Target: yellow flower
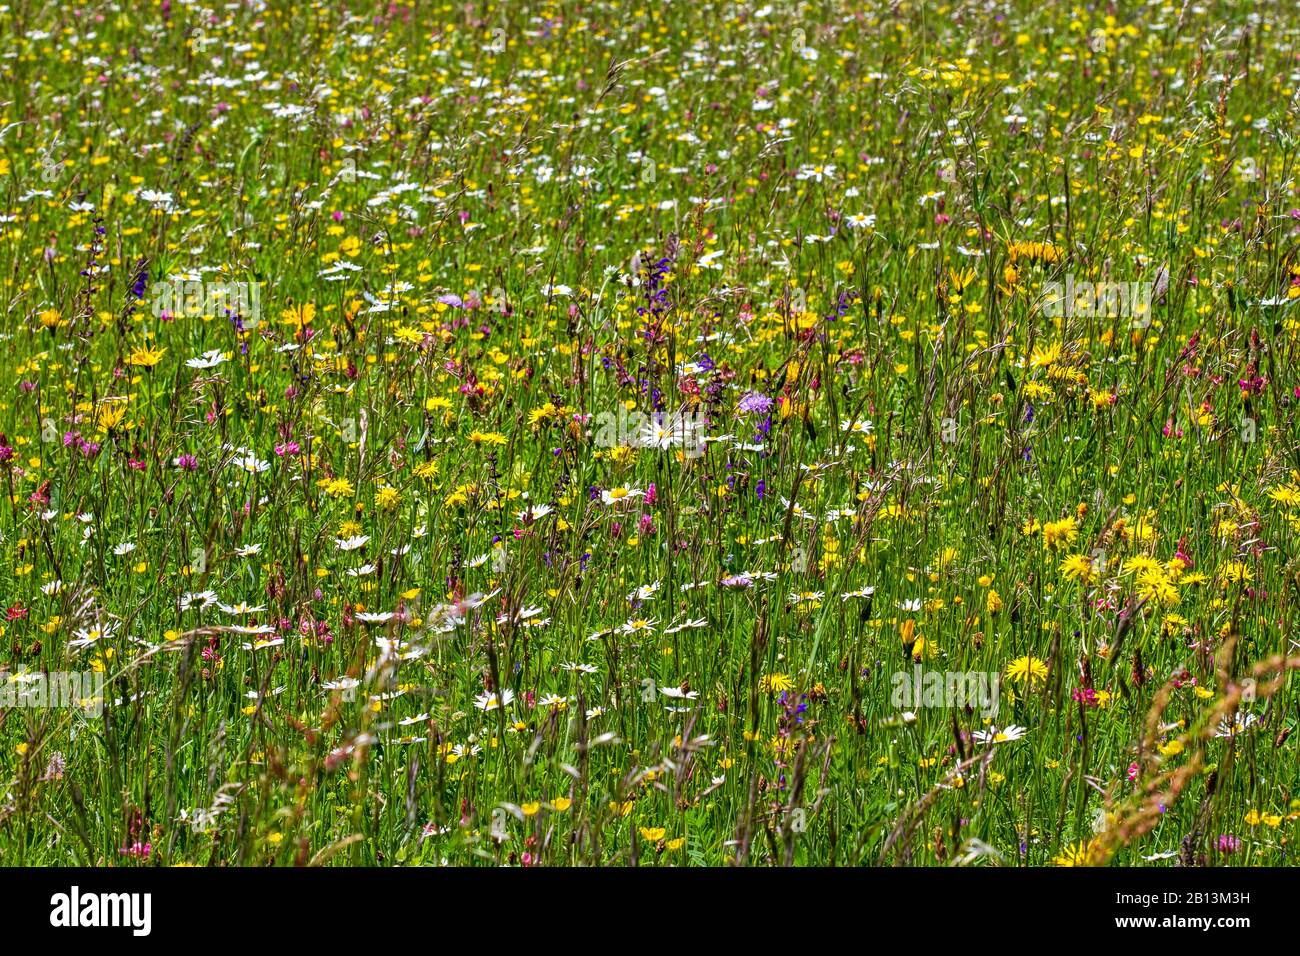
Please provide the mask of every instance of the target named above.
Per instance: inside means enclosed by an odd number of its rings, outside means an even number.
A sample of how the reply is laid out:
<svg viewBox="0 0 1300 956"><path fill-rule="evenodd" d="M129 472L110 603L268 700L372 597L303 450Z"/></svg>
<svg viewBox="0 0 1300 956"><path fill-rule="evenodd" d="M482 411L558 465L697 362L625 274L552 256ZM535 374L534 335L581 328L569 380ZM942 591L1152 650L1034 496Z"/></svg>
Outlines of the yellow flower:
<svg viewBox="0 0 1300 956"><path fill-rule="evenodd" d="M1157 600L1164 604L1173 604L1179 601L1179 592L1162 569L1158 568L1138 574L1139 595L1144 599Z"/></svg>
<svg viewBox="0 0 1300 956"><path fill-rule="evenodd" d="M1049 547L1055 547L1061 544L1070 543L1078 538L1078 527L1077 522L1073 516L1068 516L1060 520L1043 524L1042 531L1044 544Z"/></svg>
<svg viewBox="0 0 1300 956"><path fill-rule="evenodd" d="M97 423L100 429L105 432L111 432L124 420L127 409L125 403L106 403L99 406L97 413Z"/></svg>
<svg viewBox="0 0 1300 956"><path fill-rule="evenodd" d="M1076 553L1066 557L1058 569L1069 580L1081 580L1086 582L1091 579L1094 569L1092 560L1086 555Z"/></svg>
<svg viewBox="0 0 1300 956"><path fill-rule="evenodd" d="M791 690L793 687L793 683L787 675L781 673L765 674L760 681L760 688L764 693L775 694Z"/></svg>
<svg viewBox="0 0 1300 956"><path fill-rule="evenodd" d="M354 494L354 487L347 479L339 477L329 480L325 487L326 493L333 497L338 498L350 496Z"/></svg>
<svg viewBox="0 0 1300 956"><path fill-rule="evenodd" d="M1015 263L1022 259L1037 263L1054 263L1060 261L1060 253L1052 243L1048 242L1014 240L1008 243L1007 250L1010 261Z"/></svg>
<svg viewBox="0 0 1300 956"><path fill-rule="evenodd" d="M1032 656L1027 655L1013 661L1008 667L1007 674L1009 679L1018 683L1027 684L1032 688L1035 684L1046 680L1048 670L1046 662Z"/></svg>
<svg viewBox="0 0 1300 956"><path fill-rule="evenodd" d="M556 798L551 801L551 805L555 811L563 813L569 809L571 805L571 799L567 797L562 796Z"/></svg>
<svg viewBox="0 0 1300 956"><path fill-rule="evenodd" d="M1282 485L1269 490L1268 495L1284 507L1291 508L1300 505L1300 487L1293 485Z"/></svg>
<svg viewBox="0 0 1300 956"><path fill-rule="evenodd" d="M537 801L532 801L522 804L521 809L525 816L530 817L535 815L541 810L541 803Z"/></svg>
<svg viewBox="0 0 1300 956"><path fill-rule="evenodd" d="M303 326L308 325L313 321L316 311L315 303L306 303L300 306L291 306L281 312L281 317L285 324Z"/></svg>
<svg viewBox="0 0 1300 956"><path fill-rule="evenodd" d="M562 418L566 410L558 407L552 402L547 402L529 412L529 425L535 425L549 419L558 419Z"/></svg>
<svg viewBox="0 0 1300 956"><path fill-rule="evenodd" d="M1058 343L1052 343L1045 346L1036 347L1031 357L1031 367L1036 368L1052 366L1058 362L1062 355L1062 346Z"/></svg>
<svg viewBox="0 0 1300 956"><path fill-rule="evenodd" d="M129 358L129 363L133 366L151 368L157 365L166 351L166 348L153 349L148 346L144 346L135 350Z"/></svg>
<svg viewBox="0 0 1300 956"><path fill-rule="evenodd" d="M928 639L918 636L912 647L912 656L913 660L918 662L927 657L932 660L938 657L938 648L932 639Z"/></svg>
<svg viewBox="0 0 1300 956"><path fill-rule="evenodd" d="M959 272L954 269L949 269L949 275L950 283L955 293L960 295L976 278L977 274L973 268L968 268L963 272Z"/></svg>
<svg viewBox="0 0 1300 956"><path fill-rule="evenodd" d="M652 828L642 827L639 832L644 839L653 843L662 840L666 835L666 829L661 827Z"/></svg>
<svg viewBox="0 0 1300 956"><path fill-rule="evenodd" d="M909 645L913 643L915 639L915 631L916 625L914 620L909 619L902 622L899 627L900 640L904 646Z"/></svg>
<svg viewBox="0 0 1300 956"><path fill-rule="evenodd" d="M1100 865L1105 862L1106 855L1097 837L1092 840L1065 847L1060 854L1053 859L1052 863L1057 866L1072 867Z"/></svg>
<svg viewBox="0 0 1300 956"><path fill-rule="evenodd" d="M1248 566L1243 562L1227 562L1219 567L1219 572L1226 584L1249 583L1253 580L1253 574Z"/></svg>

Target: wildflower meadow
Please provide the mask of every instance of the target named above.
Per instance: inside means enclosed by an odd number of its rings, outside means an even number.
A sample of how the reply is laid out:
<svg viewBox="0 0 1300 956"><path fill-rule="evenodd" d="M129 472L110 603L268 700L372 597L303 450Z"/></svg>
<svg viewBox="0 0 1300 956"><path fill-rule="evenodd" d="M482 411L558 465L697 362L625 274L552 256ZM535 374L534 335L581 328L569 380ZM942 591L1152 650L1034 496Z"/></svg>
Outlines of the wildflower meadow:
<svg viewBox="0 0 1300 956"><path fill-rule="evenodd" d="M1291 865L1300 833L1300 132L1300 27L1286 2L628 2L8 2L0 14L0 860L19 866L1268 867Z"/></svg>

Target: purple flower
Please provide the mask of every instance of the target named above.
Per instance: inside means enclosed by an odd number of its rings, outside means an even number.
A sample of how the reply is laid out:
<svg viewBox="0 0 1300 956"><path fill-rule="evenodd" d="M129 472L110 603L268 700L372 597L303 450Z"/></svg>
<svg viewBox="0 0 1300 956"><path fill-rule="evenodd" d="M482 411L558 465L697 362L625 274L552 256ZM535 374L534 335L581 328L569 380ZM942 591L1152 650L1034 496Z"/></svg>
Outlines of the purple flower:
<svg viewBox="0 0 1300 956"><path fill-rule="evenodd" d="M738 411L747 414L766 414L775 404L773 400L760 392L750 391L741 397L738 404Z"/></svg>
<svg viewBox="0 0 1300 956"><path fill-rule="evenodd" d="M147 260L141 259L137 266L137 271L130 290L132 297L138 300L143 298L147 287L149 276L147 266Z"/></svg>

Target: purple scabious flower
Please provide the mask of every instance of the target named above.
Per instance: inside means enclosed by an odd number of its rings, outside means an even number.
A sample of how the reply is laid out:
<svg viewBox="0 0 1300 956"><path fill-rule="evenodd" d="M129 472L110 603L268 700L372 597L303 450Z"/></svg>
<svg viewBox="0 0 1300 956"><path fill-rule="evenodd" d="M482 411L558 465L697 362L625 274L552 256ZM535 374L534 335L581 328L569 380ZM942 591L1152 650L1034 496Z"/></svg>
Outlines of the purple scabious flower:
<svg viewBox="0 0 1300 956"><path fill-rule="evenodd" d="M760 392L750 391L743 395L737 405L739 411L746 414L766 414L775 404L772 399Z"/></svg>

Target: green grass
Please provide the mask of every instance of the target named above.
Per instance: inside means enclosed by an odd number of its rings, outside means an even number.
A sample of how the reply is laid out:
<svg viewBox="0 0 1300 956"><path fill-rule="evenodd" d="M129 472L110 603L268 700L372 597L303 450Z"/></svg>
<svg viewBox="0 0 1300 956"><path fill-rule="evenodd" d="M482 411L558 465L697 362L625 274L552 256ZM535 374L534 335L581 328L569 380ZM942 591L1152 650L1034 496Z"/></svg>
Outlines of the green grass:
<svg viewBox="0 0 1300 956"><path fill-rule="evenodd" d="M2 323L0 569L7 706L0 707L0 857L23 865L1046 865L1286 865L1300 830L1296 601L1300 594L1300 331L1294 11L1282 3L1165 4L1114 15L1053 4L396 4L303 6L11 6L0 13L0 213ZM917 666L997 678L997 708L893 697ZM102 673L101 707L15 706L36 671ZM1043 295L1065 281L1138 283L1151 309L1102 316ZM692 415L686 444L631 444L656 411Z"/></svg>

